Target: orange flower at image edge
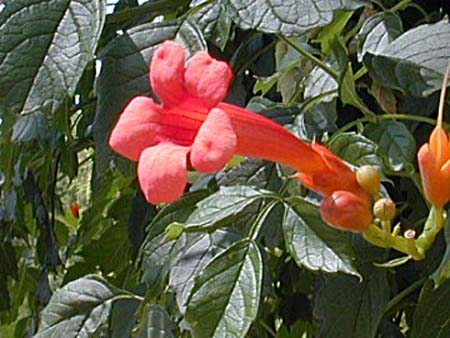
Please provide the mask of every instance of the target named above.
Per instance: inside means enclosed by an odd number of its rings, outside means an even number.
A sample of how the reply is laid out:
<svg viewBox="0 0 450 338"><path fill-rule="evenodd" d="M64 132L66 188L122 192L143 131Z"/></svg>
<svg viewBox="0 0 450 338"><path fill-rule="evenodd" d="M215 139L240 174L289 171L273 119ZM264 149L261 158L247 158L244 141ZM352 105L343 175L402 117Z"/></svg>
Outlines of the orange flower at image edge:
<svg viewBox="0 0 450 338"><path fill-rule="evenodd" d="M232 75L232 71L226 63L214 59L205 51L197 52L185 63L186 54L183 45L173 41L166 41L157 48L153 55L150 66L150 81L153 92L160 98L160 104L148 97L142 96L135 97L127 104L111 134L109 143L116 152L132 160L138 161L138 179L145 196L150 203L170 202L179 198L183 194L187 181L187 172L190 166L201 172L207 173L221 170L235 154L257 157L279 162L289 166L300 172L298 176L310 188L322 194L326 197L336 190L351 192L366 203L369 195L357 185L354 172L339 158L326 148L317 144L310 144L301 140L286 129L269 119L249 110L222 101L226 96ZM370 214L369 206L366 211Z"/></svg>

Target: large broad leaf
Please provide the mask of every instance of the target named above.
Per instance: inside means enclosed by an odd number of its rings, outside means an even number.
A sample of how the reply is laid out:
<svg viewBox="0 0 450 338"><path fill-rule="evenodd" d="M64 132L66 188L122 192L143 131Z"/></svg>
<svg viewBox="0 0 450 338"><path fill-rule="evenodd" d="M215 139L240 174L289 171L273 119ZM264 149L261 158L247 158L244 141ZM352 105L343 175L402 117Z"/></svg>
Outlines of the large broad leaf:
<svg viewBox="0 0 450 338"><path fill-rule="evenodd" d="M94 275L89 275L68 284L55 292L48 305L43 311L41 315L41 323L36 338L64 337L67 338L86 338L90 337L108 320L113 302L118 299L122 298L133 298L133 296L108 284L104 279Z"/></svg>
<svg viewBox="0 0 450 338"><path fill-rule="evenodd" d="M380 51L374 49L373 54L365 53L364 61L372 76L384 85L404 92L416 96L425 96L436 90L440 89L442 79L450 54L450 24L446 21L442 21L437 23L428 25L423 25L408 31L400 36Z"/></svg>
<svg viewBox="0 0 450 338"><path fill-rule="evenodd" d="M332 21L333 17L333 12L338 9L353 9L362 5L362 1L350 0L322 0L318 1L314 0L287 1L275 0L221 0L230 16L244 29L255 29L270 33L280 33L288 35L300 35L309 29L316 27L325 25Z"/></svg>
<svg viewBox="0 0 450 338"><path fill-rule="evenodd" d="M450 294L450 280L447 280L437 288L433 288L433 282L429 281L425 286L420 296L418 304L415 311L411 338L433 337L434 338L446 338L450 336L450 308L448 305Z"/></svg>
<svg viewBox="0 0 450 338"><path fill-rule="evenodd" d="M0 34L1 38L0 51L0 101L5 107L17 112L27 113L39 111L52 113L56 111L66 96L73 94L84 69L93 56L104 21L105 15L105 6L103 0L11 0L6 2L5 7L0 13Z"/></svg>
<svg viewBox="0 0 450 338"><path fill-rule="evenodd" d="M378 148L377 144L362 135L351 132L339 134L331 140L328 145L330 149L334 151L339 156L351 164L360 166L366 164L381 166L381 162L377 154Z"/></svg>
<svg viewBox="0 0 450 338"><path fill-rule="evenodd" d="M239 239L239 234L229 229L219 229L212 233L195 233L189 235L185 246L181 256L171 269L169 283L170 287L176 291L176 297L179 309L183 313L185 309L186 302L194 285L195 278L210 260L229 246L233 242Z"/></svg>
<svg viewBox="0 0 450 338"><path fill-rule="evenodd" d="M322 220L318 206L298 197L288 199L283 220L283 228L286 248L299 266L303 266L309 269L322 271L331 273L342 272L360 277L359 273L354 266L354 254L352 250L350 241L344 232L336 230L330 227Z"/></svg>
<svg viewBox="0 0 450 338"><path fill-rule="evenodd" d="M145 24L132 28L116 38L106 47L104 52L101 56L102 66L97 85L98 103L94 125L94 138L98 145L96 152L97 159L96 164L97 172L101 173L106 170L112 153L106 144L109 135L119 113L133 96L150 93L149 74L148 65L155 47L166 39L175 39L183 43L187 50L191 52L202 49L206 49L206 43L196 25L188 21L181 21L177 20Z"/></svg>
<svg viewBox="0 0 450 338"><path fill-rule="evenodd" d="M144 314L145 318L141 326L141 330L139 338L176 338L172 331L174 325L173 324L167 312L161 306L157 305L149 305L146 309Z"/></svg>
<svg viewBox="0 0 450 338"><path fill-rule="evenodd" d="M403 32L401 19L394 13L384 12L372 16L368 18L362 27L358 35L359 48L358 59L361 63L365 54L368 53L376 54L383 51L389 44Z"/></svg>
<svg viewBox="0 0 450 338"><path fill-rule="evenodd" d="M397 171L402 170L406 164L410 163L414 160L416 148L416 143L414 137L406 127L405 125L399 122L391 120L385 120L387 121L382 121L377 124L369 124L365 131L366 136L379 145L380 154L385 157L388 166Z"/></svg>
<svg viewBox="0 0 450 338"><path fill-rule="evenodd" d="M263 190L259 190L246 186L235 186L231 187L221 187L219 191L211 195L197 204L197 208L189 217L186 222L187 226L203 226L207 227L228 222L235 216L244 210L248 206L257 200L267 197L273 196L272 192Z"/></svg>
<svg viewBox="0 0 450 338"><path fill-rule="evenodd" d="M259 304L262 279L262 258L258 248L253 241L244 240L238 242L212 260L198 277L187 306L186 317L192 328L192 334L194 338L227 338L234 337L239 338L245 336L252 322L256 318Z"/></svg>
<svg viewBox="0 0 450 338"><path fill-rule="evenodd" d="M320 330L316 336L330 338L372 338L376 337L377 329L390 296L390 292L385 270L374 270L371 274L365 275L362 282L353 277L345 276L328 276L316 296L314 310L315 315L321 322ZM432 335L425 335L424 337L435 337Z"/></svg>

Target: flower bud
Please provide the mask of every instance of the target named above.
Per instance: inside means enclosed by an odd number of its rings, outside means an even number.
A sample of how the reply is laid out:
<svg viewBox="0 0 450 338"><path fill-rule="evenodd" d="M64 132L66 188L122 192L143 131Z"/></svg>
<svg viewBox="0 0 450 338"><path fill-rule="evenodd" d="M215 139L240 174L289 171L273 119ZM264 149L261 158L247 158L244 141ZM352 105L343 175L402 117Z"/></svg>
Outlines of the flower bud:
<svg viewBox="0 0 450 338"><path fill-rule="evenodd" d="M375 195L379 193L380 189L380 173L378 169L374 166L369 165L365 165L361 167L356 171L356 179L359 185L364 189L371 194Z"/></svg>
<svg viewBox="0 0 450 338"><path fill-rule="evenodd" d="M70 203L69 207L72 214L75 218L79 218L80 211L80 207L78 203L75 201L71 203Z"/></svg>
<svg viewBox="0 0 450 338"><path fill-rule="evenodd" d="M391 221L395 216L396 212L396 208L395 204L391 199L387 198L383 198L378 200L375 204L373 208L373 212L375 216L379 218L382 221Z"/></svg>
<svg viewBox="0 0 450 338"><path fill-rule="evenodd" d="M335 191L322 202L320 210L322 217L329 225L338 229L356 232L363 231L371 224L373 217L369 206L370 204L367 198L362 197L347 191Z"/></svg>

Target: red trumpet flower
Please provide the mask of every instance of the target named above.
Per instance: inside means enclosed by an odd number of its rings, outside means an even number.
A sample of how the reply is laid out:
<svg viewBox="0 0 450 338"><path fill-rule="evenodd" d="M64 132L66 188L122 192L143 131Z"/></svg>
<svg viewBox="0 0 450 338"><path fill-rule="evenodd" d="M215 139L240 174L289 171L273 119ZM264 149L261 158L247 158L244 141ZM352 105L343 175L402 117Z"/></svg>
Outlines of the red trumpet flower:
<svg viewBox="0 0 450 338"><path fill-rule="evenodd" d="M138 178L147 200L152 203L168 202L179 198L183 193L186 183L189 164L201 172L213 172L219 170L236 154L259 157L283 163L303 172L315 172L328 169L321 155L312 149L311 145L304 142L278 124L254 112L222 101L227 92L232 73L228 65L212 58L208 53L203 51L195 53L185 66L185 51L182 45L172 41L165 41L154 53L150 67L150 80L153 90L162 101L160 105L148 97L140 96L134 98L127 104L111 134L109 142L113 150L130 159L138 161Z"/></svg>
<svg viewBox="0 0 450 338"><path fill-rule="evenodd" d="M286 129L269 119L249 110L222 101L227 93L232 74L231 70L227 64L213 59L207 52L201 51L194 54L186 64L184 46L173 41L165 41L154 53L150 66L150 82L161 103L156 103L153 99L143 96L135 97L127 104L111 134L109 143L116 152L132 160L138 161L138 178L146 199L151 203L169 202L177 199L183 194L187 180L187 171L190 165L201 172L212 172L222 169L234 154L257 157L283 163L299 171L298 177L309 187L327 196L337 190L348 191L368 201L368 194L357 184L354 173L344 162L325 147L315 144L309 144L301 140Z"/></svg>

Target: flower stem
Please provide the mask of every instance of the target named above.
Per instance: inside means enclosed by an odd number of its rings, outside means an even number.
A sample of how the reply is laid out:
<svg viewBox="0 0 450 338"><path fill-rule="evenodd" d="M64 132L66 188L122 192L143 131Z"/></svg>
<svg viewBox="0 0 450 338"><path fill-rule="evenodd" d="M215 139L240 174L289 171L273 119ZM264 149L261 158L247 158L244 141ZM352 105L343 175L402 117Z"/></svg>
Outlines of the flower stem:
<svg viewBox="0 0 450 338"><path fill-rule="evenodd" d="M411 240L393 233L389 233L375 225L371 224L368 229L363 232L363 237L369 242L379 247L386 248L392 248L398 251L406 254L410 256L416 260L420 260L424 258L424 252L420 252L415 245L411 245Z"/></svg>
<svg viewBox="0 0 450 338"><path fill-rule="evenodd" d="M444 210L442 206L440 207L432 206L427 220L424 227L422 234L418 238L416 242L417 247L424 252L432 245L437 235L443 227L445 223L445 214Z"/></svg>

